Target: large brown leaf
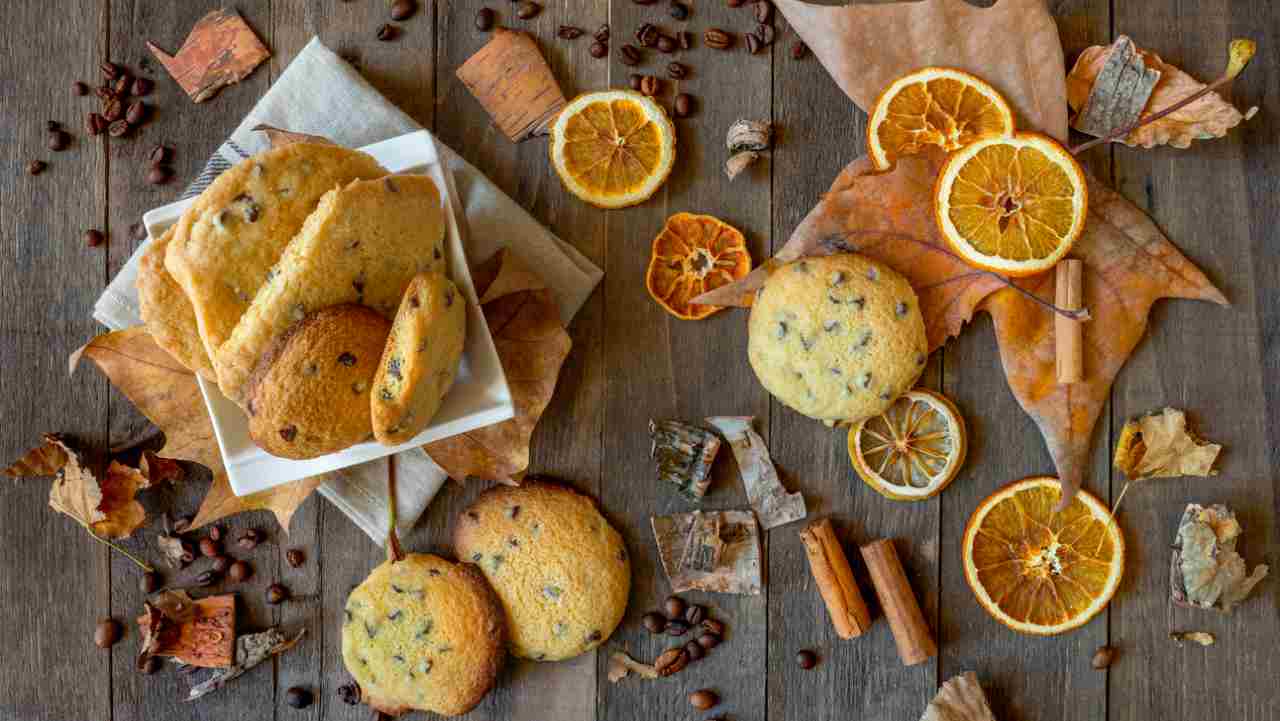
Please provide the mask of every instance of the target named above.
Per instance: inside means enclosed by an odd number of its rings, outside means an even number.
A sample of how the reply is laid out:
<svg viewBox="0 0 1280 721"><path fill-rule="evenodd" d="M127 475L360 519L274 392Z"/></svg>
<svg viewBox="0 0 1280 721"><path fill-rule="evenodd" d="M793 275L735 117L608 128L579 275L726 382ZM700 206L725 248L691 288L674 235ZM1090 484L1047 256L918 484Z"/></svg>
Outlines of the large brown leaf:
<svg viewBox="0 0 1280 721"><path fill-rule="evenodd" d="M211 423L194 374L158 346L144 328L138 327L99 336L71 356L70 365L73 372L83 356L95 363L115 386L153 423L165 433L166 443L161 452L166 457L192 461L208 467L213 473L213 482L192 526L197 527L229 515L250 510L271 510L286 532L293 513L319 483L320 477L304 479L240 498L231 491Z"/></svg>

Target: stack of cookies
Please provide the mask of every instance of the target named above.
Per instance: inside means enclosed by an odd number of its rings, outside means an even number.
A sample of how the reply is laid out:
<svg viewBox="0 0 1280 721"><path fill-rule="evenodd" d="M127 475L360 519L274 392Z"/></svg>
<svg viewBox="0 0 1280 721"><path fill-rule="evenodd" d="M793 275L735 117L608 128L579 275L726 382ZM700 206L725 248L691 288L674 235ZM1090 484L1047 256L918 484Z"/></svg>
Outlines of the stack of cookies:
<svg viewBox="0 0 1280 721"><path fill-rule="evenodd" d="M224 172L143 255L138 281L142 318L155 341L181 363L212 382L248 413L251 438L269 454L303 460L331 453L373 438L391 446L411 439L427 426L453 382L465 338L466 314L464 299L446 275L444 210L440 193L430 178L419 175L391 175L365 153L321 143L297 143L263 152Z"/></svg>

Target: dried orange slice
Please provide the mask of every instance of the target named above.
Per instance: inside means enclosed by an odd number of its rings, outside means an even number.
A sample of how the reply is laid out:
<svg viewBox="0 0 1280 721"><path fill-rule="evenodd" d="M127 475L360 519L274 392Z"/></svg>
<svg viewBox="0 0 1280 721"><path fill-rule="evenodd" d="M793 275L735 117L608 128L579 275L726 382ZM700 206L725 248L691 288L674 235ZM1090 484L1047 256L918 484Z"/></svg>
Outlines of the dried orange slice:
<svg viewBox="0 0 1280 721"><path fill-rule="evenodd" d="M868 154L878 170L888 170L899 157L918 153L928 146L936 146L948 151L956 150L983 136L1012 134L1015 126L1012 110L1000 93L980 78L959 70L939 67L926 67L895 80L879 96L869 116L867 135Z"/></svg>
<svg viewBox="0 0 1280 721"><path fill-rule="evenodd" d="M1105 505L1087 491L1078 492L1063 512L1054 511L1062 493L1059 480L1049 477L1032 477L1010 484L983 500L966 525L962 549L966 580L983 609L1012 630L1035 635L1054 635L1082 626L1105 607L1114 594L1123 575L1125 547L1121 531Z"/></svg>
<svg viewBox="0 0 1280 721"><path fill-rule="evenodd" d="M701 319L721 310L722 306L694 304L689 301L696 296L745 277L751 270L752 263L742 232L712 216L678 213L668 219L663 229L654 240L646 277L646 286L650 295L669 312L682 319L690 320Z"/></svg>
<svg viewBox="0 0 1280 721"><path fill-rule="evenodd" d="M1027 276L1048 270L1063 258L1083 231L1088 211L1087 185L1082 168L1063 146L1039 133L1018 132L1014 136L981 138L953 153L941 169L935 188L935 217L940 231L952 249L971 265L1011 276Z"/></svg>
<svg viewBox="0 0 1280 721"><path fill-rule="evenodd" d="M915 501L927 499L942 491L957 475L967 453L967 433L963 419L950 399L929 390L917 389L908 392L894 401L884 413L861 421L849 431L847 445L853 467L866 484L887 498L900 501Z"/></svg>
<svg viewBox="0 0 1280 721"><path fill-rule="evenodd" d="M560 113L551 127L550 156L552 164L566 188L580 199L602 208L619 208L642 202L651 196L669 176L675 157L675 130L664 109L651 98L631 91L611 90L581 95L568 104Z"/></svg>

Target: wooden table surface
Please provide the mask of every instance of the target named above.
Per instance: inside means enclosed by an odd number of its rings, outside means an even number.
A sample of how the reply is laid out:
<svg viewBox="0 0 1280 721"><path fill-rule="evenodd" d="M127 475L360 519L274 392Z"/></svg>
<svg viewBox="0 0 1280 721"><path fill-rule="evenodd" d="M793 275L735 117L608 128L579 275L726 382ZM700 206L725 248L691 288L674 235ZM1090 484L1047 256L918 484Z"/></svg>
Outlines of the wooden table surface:
<svg viewBox="0 0 1280 721"><path fill-rule="evenodd" d="M694 70L681 87L698 98L696 115L677 122L679 158L670 180L649 203L623 211L598 211L570 197L548 167L544 139L513 145L494 129L453 71L488 38L472 26L480 0L427 1L395 43L373 39L386 13L386 0L239 0L234 3L274 53L269 63L207 104L193 106L153 61L158 115L132 140L92 139L80 129L91 102L69 92L73 80L93 81L104 58L138 69L148 39L172 50L216 0L10 0L0 12L0 453L6 464L51 431L69 432L102 449L145 432L148 423L92 368L66 376L66 355L102 330L90 317L92 303L138 245L126 230L148 209L170 201L313 35L351 59L378 88L606 271L604 282L570 326L574 347L534 440L532 471L562 476L595 496L623 533L634 560L633 592L624 625L598 653L557 665L511 664L471 718L515 721L704 718L684 700L688 691L710 686L724 698L716 712L736 720L917 719L942 680L976 670L1000 719L1222 719L1260 721L1280 718L1280 597L1273 574L1233 616L1171 608L1167 591L1169 547L1185 502L1225 502L1237 509L1246 529L1242 550L1250 563L1277 560L1280 450L1280 68L1280 4L1258 0L1059 0L1052 2L1068 57L1124 32L1202 79L1219 74L1229 38L1249 34L1262 50L1233 90L1238 106L1261 105L1261 113L1225 138L1180 150L1098 149L1086 158L1090 167L1145 210L1231 299L1230 309L1179 300L1157 304L1145 339L1120 375L1095 436L1090 490L1113 499L1124 482L1109 469L1110 447L1127 416L1166 405L1187 408L1206 435L1226 446L1216 478L1154 480L1130 492L1120 518L1129 549L1125 581L1107 611L1080 630L1052 639L1015 635L982 612L963 580L959 543L968 514L983 497L1008 480L1053 470L1040 435L1006 388L989 319L983 315L931 359L925 382L956 400L972 431L969 459L961 475L942 496L921 504L893 504L867 490L848 467L844 432L832 431L771 401L747 366L745 313L731 310L697 323L674 320L648 298L642 281L651 240L670 213L688 210L715 214L745 231L757 262L779 247L845 164L862 153L865 120L814 59L792 60L793 32L759 56L698 48L682 57ZM98 617L133 618L140 609L139 571L47 507L47 483L4 483L0 528L0 716L4 719L364 719L367 711L340 703L336 690L345 680L338 630L345 597L384 553L327 501L312 498L296 513L288 539L264 512L236 516L225 529L262 528L273 541L248 555L258 573L241 591L241 628L307 627L303 645L195 704L181 703L188 681L171 668L151 677L135 673L136 627L109 653L90 641ZM649 532L649 515L687 509L673 493L655 485L646 427L649 418L697 418L722 414L754 414L790 489L803 491L811 517L831 515L847 545L892 536L939 641L939 657L918 667L902 667L883 619L862 639L841 642L832 632L793 525L768 535L766 593L757 597L690 594L729 623L729 639L706 660L663 682L606 681L607 650L625 644L640 658L653 658L666 644L646 636L638 619L669 593ZM611 23L619 40L647 20L675 29L662 4L644 7L627 0L562 0L525 22L505 0L487 0L503 23L535 33L567 94L626 84L628 67L588 55L589 38L556 40L557 26ZM738 117L771 119L779 130L776 150L733 184L722 174L724 129ZM444 490L405 545L447 553L451 519L483 486L475 484ZM723 0L695 0L688 30L751 28L749 10L729 10ZM161 140L176 147L176 182L158 188L145 183L147 150ZM196 479L148 504L193 513L207 481ZM706 505L740 508L746 500L732 471L720 471ZM75 145L60 154L45 149L43 123L52 117L71 128ZM1168 631L1203 629L1218 636L1212 648L1174 646ZM312 687L318 703L302 712L284 706L286 688ZM295 601L269 607L262 591L277 579L293 589ZM1105 643L1120 649L1108 672L1090 669L1090 656ZM125 544L156 559L154 525ZM803 647L818 650L822 664L802 672L792 658ZM88 226L107 230L109 244L87 249L80 236ZM309 562L295 571L282 558L291 547L305 548ZM51 167L34 179L24 169L38 157Z"/></svg>

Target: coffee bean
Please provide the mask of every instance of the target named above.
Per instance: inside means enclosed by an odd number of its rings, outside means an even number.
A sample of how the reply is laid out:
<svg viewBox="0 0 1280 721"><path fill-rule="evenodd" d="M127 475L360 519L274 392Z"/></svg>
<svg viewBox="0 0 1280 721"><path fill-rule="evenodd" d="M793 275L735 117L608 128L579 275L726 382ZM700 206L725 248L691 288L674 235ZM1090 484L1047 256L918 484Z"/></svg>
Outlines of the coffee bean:
<svg viewBox="0 0 1280 721"><path fill-rule="evenodd" d="M652 97L658 95L661 89L660 81L657 77L651 76L644 76L641 80L640 92L645 95Z"/></svg>
<svg viewBox="0 0 1280 721"><path fill-rule="evenodd" d="M688 77L688 67L678 62L668 63L667 70L668 77L672 79L679 80Z"/></svg>
<svg viewBox="0 0 1280 721"><path fill-rule="evenodd" d="M792 45L791 52L791 57L795 60L799 60L805 58L808 54L808 47L803 41L797 41Z"/></svg>
<svg viewBox="0 0 1280 721"><path fill-rule="evenodd" d="M687 20L690 14L689 7L679 0L671 0L669 11L670 16L677 21L683 21Z"/></svg>
<svg viewBox="0 0 1280 721"><path fill-rule="evenodd" d="M300 687L290 687L286 693L286 704L292 708L297 709L302 709L311 705L313 699L310 691Z"/></svg>
<svg viewBox="0 0 1280 721"><path fill-rule="evenodd" d="M75 95L80 96L86 96L89 92L89 86L85 83L81 81L77 81L72 84L72 90Z"/></svg>
<svg viewBox="0 0 1280 721"><path fill-rule="evenodd" d="M270 585L267 590L266 598L267 602L273 605L283 602L289 598L289 592L287 588L280 584L276 583Z"/></svg>
<svg viewBox="0 0 1280 721"><path fill-rule="evenodd" d="M754 5L753 12L757 23L771 23L773 15L773 6L771 0L757 0Z"/></svg>
<svg viewBox="0 0 1280 721"><path fill-rule="evenodd" d="M810 650L801 650L796 655L796 662L799 667L805 670L813 669L817 664L818 660L816 653Z"/></svg>
<svg viewBox="0 0 1280 721"><path fill-rule="evenodd" d="M725 627L723 623L714 619L707 618L701 624L702 628L705 632L713 634L720 637L724 636Z"/></svg>
<svg viewBox="0 0 1280 721"><path fill-rule="evenodd" d="M628 44L622 46L619 52L620 60L624 65L631 66L635 66L639 64L643 61L643 53L633 45Z"/></svg>
<svg viewBox="0 0 1280 721"><path fill-rule="evenodd" d="M654 662L654 667L658 674L663 677L671 675L678 672L687 666L689 659L687 652L681 647L674 647L662 653Z"/></svg>
<svg viewBox="0 0 1280 721"><path fill-rule="evenodd" d="M129 94L132 84L132 78L126 74L122 74L115 82L112 87L117 97L123 97Z"/></svg>
<svg viewBox="0 0 1280 721"><path fill-rule="evenodd" d="M776 29L771 25L765 24L761 24L757 26L756 34L763 46L767 46L772 45L776 37Z"/></svg>
<svg viewBox="0 0 1280 721"><path fill-rule="evenodd" d="M531 0L524 0L516 6L516 13L517 17L523 20L531 19L538 15L542 9L541 5Z"/></svg>
<svg viewBox="0 0 1280 721"><path fill-rule="evenodd" d="M719 699L715 693L707 689L703 689L691 693L688 698L690 704L695 708L701 710L707 710L717 705Z"/></svg>
<svg viewBox="0 0 1280 721"><path fill-rule="evenodd" d="M666 35L660 35L657 40L656 45L659 51L668 54L674 52L678 46L677 42L673 37Z"/></svg>
<svg viewBox="0 0 1280 721"><path fill-rule="evenodd" d="M629 75L629 84L632 90L640 91L641 89L644 76L637 73L633 73Z"/></svg>
<svg viewBox="0 0 1280 721"><path fill-rule="evenodd" d="M116 97L115 92L108 86L103 85L94 90L95 95L105 104Z"/></svg>
<svg viewBox="0 0 1280 721"><path fill-rule="evenodd" d="M155 656L150 656L142 664L139 670L146 675L151 675L157 672L161 666L161 660Z"/></svg>
<svg viewBox="0 0 1280 721"><path fill-rule="evenodd" d="M131 127L128 121L123 119L110 123L107 130L108 134L112 137L122 137L128 134Z"/></svg>
<svg viewBox="0 0 1280 721"><path fill-rule="evenodd" d="M495 18L494 13L489 7L482 7L476 13L474 23L476 29L483 32L487 32L493 27Z"/></svg>
<svg viewBox="0 0 1280 721"><path fill-rule="evenodd" d="M1098 648L1091 660L1091 664L1094 669L1101 670L1108 668L1114 660L1115 654L1115 649L1108 646L1103 646Z"/></svg>
<svg viewBox="0 0 1280 721"><path fill-rule="evenodd" d="M105 235L100 231L96 229L89 229L84 232L83 236L85 244L89 247L97 247L101 245L105 242Z"/></svg>
<svg viewBox="0 0 1280 721"><path fill-rule="evenodd" d="M664 609L670 619L677 619L682 617L686 609L686 603L679 597L674 595L667 598L664 603Z"/></svg>
<svg viewBox="0 0 1280 721"><path fill-rule="evenodd" d="M171 158L171 150L167 147L161 144L157 144L150 150L148 157L152 164L163 164L168 162Z"/></svg>
<svg viewBox="0 0 1280 721"><path fill-rule="evenodd" d="M398 29L396 26L389 24L383 24L376 30L376 39L380 41L386 42L394 40L398 34Z"/></svg>
<svg viewBox="0 0 1280 721"><path fill-rule="evenodd" d="M240 536L237 542L239 547L244 550L251 551L263 540L262 533L256 529L248 529Z"/></svg>
<svg viewBox="0 0 1280 721"><path fill-rule="evenodd" d="M575 39L583 35L585 31L579 27L568 25L561 25L557 31L557 36L562 39L569 40Z"/></svg>
<svg viewBox="0 0 1280 721"><path fill-rule="evenodd" d="M98 66L104 79L108 81L113 81L119 77L120 71L118 67L109 61L105 61Z"/></svg>
<svg viewBox="0 0 1280 721"><path fill-rule="evenodd" d="M234 583L239 583L244 581L251 577L253 573L252 565L242 560L238 560L230 564L227 570L227 576L230 581Z"/></svg>
<svg viewBox="0 0 1280 721"><path fill-rule="evenodd" d="M642 618L642 623L648 632L656 634L661 633L665 630L667 622L666 618L658 612L648 612Z"/></svg>
<svg viewBox="0 0 1280 721"><path fill-rule="evenodd" d="M751 54L757 54L763 45L759 37L752 33L748 33L745 37L747 50Z"/></svg>
<svg viewBox="0 0 1280 721"><path fill-rule="evenodd" d="M302 566L305 560L305 554L299 549L291 549L286 552L286 561L291 568L298 568Z"/></svg>
<svg viewBox="0 0 1280 721"><path fill-rule="evenodd" d="M605 57L608 53L608 47L604 42L596 41L589 47L589 53L592 57L597 59Z"/></svg>
<svg viewBox="0 0 1280 721"><path fill-rule="evenodd" d="M129 105L125 116L127 121L132 125L136 125L142 122L146 115L148 107L143 101L135 101Z"/></svg>
<svg viewBox="0 0 1280 721"><path fill-rule="evenodd" d="M657 42L660 32L657 27L649 23L644 23L639 26L635 33L635 37L638 43L644 47L653 47Z"/></svg>
<svg viewBox="0 0 1280 721"><path fill-rule="evenodd" d="M690 629L689 625L681 619L673 619L668 622L666 629L666 634L673 636L684 636Z"/></svg>
<svg viewBox="0 0 1280 721"><path fill-rule="evenodd" d="M47 134L47 147L51 150L57 152L64 150L71 144L71 135L60 129L56 129Z"/></svg>
<svg viewBox="0 0 1280 721"><path fill-rule="evenodd" d="M143 574L140 585L141 591L145 594L150 594L155 592L162 586L162 579L159 573L155 571L148 571Z"/></svg>
<svg viewBox="0 0 1280 721"><path fill-rule="evenodd" d="M35 176L40 174L47 168L47 164L43 161L39 160L31 160L27 166L27 171L29 175Z"/></svg>
<svg viewBox="0 0 1280 721"><path fill-rule="evenodd" d="M598 28L593 35L594 39L602 43L608 42L610 35L610 28L609 24L605 23Z"/></svg>
<svg viewBox="0 0 1280 721"><path fill-rule="evenodd" d="M96 626L94 636L94 642L100 649L107 649L114 645L120 638L122 634L122 629L121 624L113 619L107 618L99 620Z"/></svg>
<svg viewBox="0 0 1280 721"><path fill-rule="evenodd" d="M85 129L88 134L94 136L99 135L106 130L107 123L106 119L99 113L91 113L86 116Z"/></svg>
<svg viewBox="0 0 1280 721"><path fill-rule="evenodd" d="M705 619L706 615L705 608L697 603L689 606L684 615L685 620L692 626L697 626Z"/></svg>
<svg viewBox="0 0 1280 721"><path fill-rule="evenodd" d="M693 99L688 93L680 93L675 98L673 104L673 109L676 117L681 118L687 117L693 112Z"/></svg>
<svg viewBox="0 0 1280 721"><path fill-rule="evenodd" d="M689 657L690 661L695 661L700 660L706 655L706 651L695 641L690 641L683 646L683 648Z"/></svg>
<svg viewBox="0 0 1280 721"><path fill-rule="evenodd" d="M124 106L120 99L113 97L104 106L103 115L106 120L113 122L120 119L124 113Z"/></svg>
<svg viewBox="0 0 1280 721"><path fill-rule="evenodd" d="M734 36L728 32L715 28L706 30L703 36L705 45L714 49L721 50L730 48L734 43Z"/></svg>
<svg viewBox="0 0 1280 721"><path fill-rule="evenodd" d="M693 40L693 33L686 31L681 31L677 33L676 38L681 49L686 50L691 49Z"/></svg>
<svg viewBox="0 0 1280 721"><path fill-rule="evenodd" d="M409 19L417 10L417 3L413 0L396 0L392 5L390 11L390 16L393 21L403 21Z"/></svg>
<svg viewBox="0 0 1280 721"><path fill-rule="evenodd" d="M714 648L720 644L721 638L717 635L709 633L704 633L697 638L697 642L705 649L709 650Z"/></svg>
<svg viewBox="0 0 1280 721"><path fill-rule="evenodd" d="M354 683L348 683L339 687L338 692L340 700L345 704L354 706L360 703L361 693L358 685Z"/></svg>
<svg viewBox="0 0 1280 721"><path fill-rule="evenodd" d="M132 94L139 97L149 95L152 91L154 87L154 82L147 78L139 77L133 81L131 90Z"/></svg>

